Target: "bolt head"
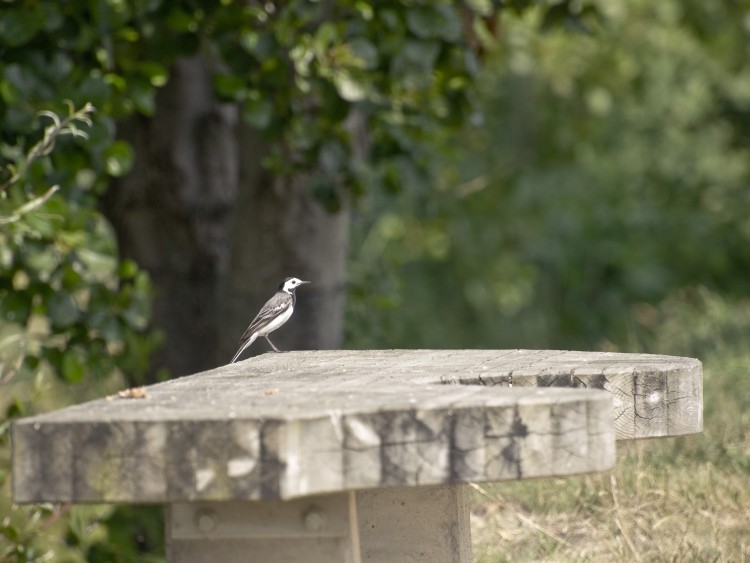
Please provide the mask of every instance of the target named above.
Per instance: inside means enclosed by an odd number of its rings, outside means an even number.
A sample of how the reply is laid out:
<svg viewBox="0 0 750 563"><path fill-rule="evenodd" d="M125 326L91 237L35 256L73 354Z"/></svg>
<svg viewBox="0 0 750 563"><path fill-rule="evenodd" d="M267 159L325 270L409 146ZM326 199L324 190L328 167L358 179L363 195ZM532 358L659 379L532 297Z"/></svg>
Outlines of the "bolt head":
<svg viewBox="0 0 750 563"><path fill-rule="evenodd" d="M215 512L209 509L201 509L195 513L195 525L198 530L203 533L210 533L216 528L218 521Z"/></svg>
<svg viewBox="0 0 750 563"><path fill-rule="evenodd" d="M313 507L308 509L303 516L303 521L305 528L311 531L320 531L325 525L326 521L325 516L319 508Z"/></svg>

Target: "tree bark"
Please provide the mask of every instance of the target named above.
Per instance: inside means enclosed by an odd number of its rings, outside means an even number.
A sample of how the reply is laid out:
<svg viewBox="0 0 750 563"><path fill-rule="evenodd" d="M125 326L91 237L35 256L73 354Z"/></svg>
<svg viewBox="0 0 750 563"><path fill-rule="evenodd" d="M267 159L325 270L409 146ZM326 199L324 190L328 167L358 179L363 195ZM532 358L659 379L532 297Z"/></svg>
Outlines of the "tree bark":
<svg viewBox="0 0 750 563"><path fill-rule="evenodd" d="M179 60L171 70L170 82L157 94L155 115L151 118L137 116L118 124L118 135L132 144L136 161L130 173L113 184L102 204L117 233L121 256L133 259L150 273L154 286L153 325L164 332L167 342L153 355L151 375L165 367L175 377L215 367L229 361L247 324L285 276L294 276L314 282L300 290L297 309L292 321L278 332L274 342L284 350L334 347L341 345L348 213L330 215L312 198L302 176L286 179L272 178L259 167L263 148L251 131L240 123L236 105L219 103L213 94L211 65L202 56ZM265 341L253 345L253 353L267 351Z"/></svg>
<svg viewBox="0 0 750 563"><path fill-rule="evenodd" d="M328 212L313 198L304 176L274 178L260 166L264 146L249 126L241 125L239 139L240 154L239 195L234 210L231 264L223 297L226 306L223 317L226 321L220 347L224 358L230 359L236 350L240 336L254 316L284 278L293 277L311 281L311 285L300 287L294 317L273 336L274 343L283 350L298 349L327 349L341 347L343 339L343 322L349 215L348 207L334 214ZM268 351L268 344L260 340L243 357Z"/></svg>

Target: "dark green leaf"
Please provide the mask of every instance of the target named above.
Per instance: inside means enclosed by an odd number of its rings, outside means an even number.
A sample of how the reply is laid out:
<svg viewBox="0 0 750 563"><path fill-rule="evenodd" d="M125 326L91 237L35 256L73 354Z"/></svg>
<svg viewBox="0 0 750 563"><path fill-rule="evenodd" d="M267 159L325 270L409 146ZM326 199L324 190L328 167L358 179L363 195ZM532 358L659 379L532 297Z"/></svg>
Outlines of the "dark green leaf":
<svg viewBox="0 0 750 563"><path fill-rule="evenodd" d="M12 47L16 47L24 44L31 40L42 28L45 22L44 12L32 9L27 10L11 9L6 9L4 14L0 15L0 42L3 42Z"/></svg>
<svg viewBox="0 0 750 563"><path fill-rule="evenodd" d="M349 46L352 55L357 62L356 67L368 70L373 70L378 66L379 60L379 55L376 46L371 42L363 38L357 38L349 42Z"/></svg>
<svg viewBox="0 0 750 563"><path fill-rule="evenodd" d="M459 39L461 32L461 17L452 6L444 4L434 6L422 6L414 7L408 10L406 16L406 20L408 28L413 34L422 39L427 39L438 38L449 42L453 42Z"/></svg>
<svg viewBox="0 0 750 563"><path fill-rule="evenodd" d="M29 296L25 293L13 291L0 292L0 309L2 316L6 321L23 325L26 323L31 307Z"/></svg>
<svg viewBox="0 0 750 563"><path fill-rule="evenodd" d="M80 311L70 295L64 292L55 292L50 297L47 304L47 314L51 322L56 326L62 328L69 327L78 321L80 317Z"/></svg>
<svg viewBox="0 0 750 563"><path fill-rule="evenodd" d="M274 115L273 101L264 96L264 97L257 99L248 98L245 102L243 108L243 117L253 126L261 130L267 129L272 122Z"/></svg>
<svg viewBox="0 0 750 563"><path fill-rule="evenodd" d="M398 54L392 59L391 66L391 72L396 76L406 77L411 83L423 76L430 76L437 60L440 50L440 44L435 41L427 41L407 40Z"/></svg>
<svg viewBox="0 0 750 563"><path fill-rule="evenodd" d="M26 409L23 403L17 398L13 398L10 403L6 409L5 416L9 419L22 417L26 415Z"/></svg>
<svg viewBox="0 0 750 563"><path fill-rule="evenodd" d="M214 87L216 92L222 99L227 100L240 101L245 98L247 91L247 84L245 79L237 75L229 74L217 74L214 78Z"/></svg>

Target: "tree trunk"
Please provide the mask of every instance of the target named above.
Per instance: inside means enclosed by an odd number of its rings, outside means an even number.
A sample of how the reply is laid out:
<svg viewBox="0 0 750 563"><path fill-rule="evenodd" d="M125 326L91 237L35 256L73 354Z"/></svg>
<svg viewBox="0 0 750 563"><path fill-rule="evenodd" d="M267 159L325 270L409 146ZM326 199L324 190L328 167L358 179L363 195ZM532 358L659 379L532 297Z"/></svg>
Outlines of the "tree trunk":
<svg viewBox="0 0 750 563"><path fill-rule="evenodd" d="M343 321L349 216L348 207L335 214L328 213L313 197L303 176L276 178L270 176L260 165L264 147L249 126L241 125L239 138L240 156L240 190L234 212L231 265L224 294L225 304L224 317L226 321L220 347L227 362L236 351L239 338L254 316L284 278L293 277L311 281L311 285L300 287L294 317L272 337L274 343L283 350L298 349L324 349L341 347L343 338ZM261 340L241 357L269 351L268 344Z"/></svg>
<svg viewBox="0 0 750 563"><path fill-rule="evenodd" d="M330 215L312 199L302 177L282 180L271 178L260 168L261 146L246 126L239 126L237 106L217 102L212 89L211 72L204 56L179 60L172 68L170 83L158 93L154 118L134 117L118 125L118 135L132 144L136 155L133 171L113 184L102 204L118 235L121 256L134 259L150 274L155 288L153 324L167 335L165 344L153 355L151 375L166 367L172 376L193 373L229 362L248 323L286 275L312 280L313 285L301 287L295 316L273 341L283 349L335 347L341 344L348 214ZM253 344L254 353L266 351L266 342Z"/></svg>

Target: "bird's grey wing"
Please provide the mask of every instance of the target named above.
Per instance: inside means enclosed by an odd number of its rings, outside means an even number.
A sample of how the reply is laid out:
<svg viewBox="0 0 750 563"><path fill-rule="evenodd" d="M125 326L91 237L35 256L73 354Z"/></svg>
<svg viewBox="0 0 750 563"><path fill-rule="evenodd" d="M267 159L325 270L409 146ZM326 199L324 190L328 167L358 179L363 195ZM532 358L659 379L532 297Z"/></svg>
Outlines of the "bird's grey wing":
<svg viewBox="0 0 750 563"><path fill-rule="evenodd" d="M267 325L275 318L284 312L288 307L292 306L291 300L285 299L284 296L274 295L261 309L242 336L240 343L242 345L248 340L258 331Z"/></svg>

